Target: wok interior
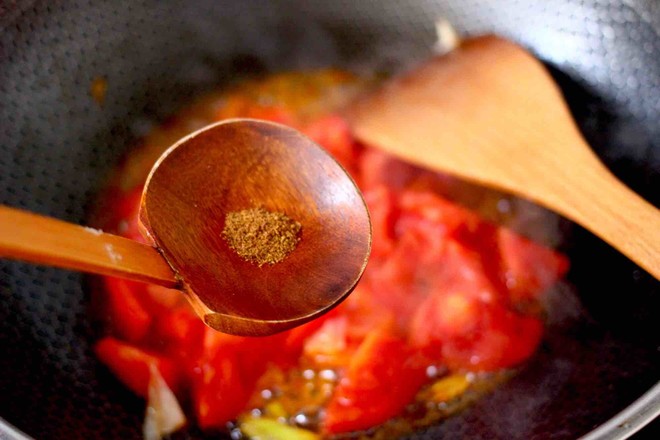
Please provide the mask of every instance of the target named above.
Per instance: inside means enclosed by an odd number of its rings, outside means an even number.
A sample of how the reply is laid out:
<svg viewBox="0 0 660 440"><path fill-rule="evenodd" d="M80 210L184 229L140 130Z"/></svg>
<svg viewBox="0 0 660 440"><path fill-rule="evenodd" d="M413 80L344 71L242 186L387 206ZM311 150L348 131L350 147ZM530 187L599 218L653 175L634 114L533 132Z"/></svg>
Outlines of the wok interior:
<svg viewBox="0 0 660 440"><path fill-rule="evenodd" d="M636 20L624 4L615 8L606 0L587 5L566 0L553 11L528 6L533 2L513 1L495 7L488 0L463 2L439 1L328 2L184 1L97 2L76 0L58 4L44 1L4 7L2 40L3 60L0 66L0 112L3 122L0 132L0 191L3 203L82 223L112 164L156 121L161 120L198 94L242 75L268 71L333 65L355 69L392 70L424 56L434 42L433 17L446 16L464 33L498 32L524 43L564 73L555 72L588 139L618 175L657 205L658 180L658 119L660 43L650 23ZM554 291L547 337L539 352L517 377L458 416L413 437L526 438L574 438L605 422L658 381L657 328L660 312L658 283L584 230L561 221L562 246L573 259L569 279L579 294L579 301L564 289ZM35 438L136 438L140 431L144 403L122 388L95 359L90 348L99 331L88 317L93 299L88 279L80 274L1 260L0 265L0 350L0 417ZM89 86L98 77L106 78L109 90L102 106L90 97ZM607 35L616 34L616 47Z"/></svg>

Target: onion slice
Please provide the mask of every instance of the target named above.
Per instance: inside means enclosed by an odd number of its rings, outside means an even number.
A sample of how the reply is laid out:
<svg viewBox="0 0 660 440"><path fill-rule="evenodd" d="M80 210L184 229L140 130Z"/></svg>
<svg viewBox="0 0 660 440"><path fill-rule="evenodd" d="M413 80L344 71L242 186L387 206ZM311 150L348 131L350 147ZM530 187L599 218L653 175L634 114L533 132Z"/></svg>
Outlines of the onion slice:
<svg viewBox="0 0 660 440"><path fill-rule="evenodd" d="M148 388L148 399L147 406L143 428L143 436L145 440L159 440L164 436L168 435L178 430L186 424L186 418L174 394L165 381L155 365L150 365L150 378Z"/></svg>

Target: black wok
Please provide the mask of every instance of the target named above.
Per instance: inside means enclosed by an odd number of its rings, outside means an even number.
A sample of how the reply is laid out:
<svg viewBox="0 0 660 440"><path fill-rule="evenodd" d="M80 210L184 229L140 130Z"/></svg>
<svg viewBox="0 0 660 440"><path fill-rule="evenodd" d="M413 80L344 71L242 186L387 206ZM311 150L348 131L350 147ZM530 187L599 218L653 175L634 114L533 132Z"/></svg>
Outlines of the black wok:
<svg viewBox="0 0 660 440"><path fill-rule="evenodd" d="M261 71L333 65L390 71L427 55L434 42L434 19L443 15L464 34L498 33L524 44L546 62L561 85L586 138L616 174L657 207L660 197L660 5L656 0L542 0L272 1L187 1L7 0L0 2L0 202L82 224L110 168L153 121L161 120L199 93L242 74ZM660 298L658 282L584 230L563 221L561 245L574 262L568 278L579 294L579 312L551 322L544 345L518 376L459 415L411 438L536 439L571 439L586 435L588 439L625 438L660 412ZM17 429L32 437L54 439L139 438L144 404L122 387L97 361L90 350L98 330L88 318L89 290L81 274L1 260L0 269L0 438L20 436ZM99 76L107 78L110 90L102 108L88 95L91 82ZM188 431L180 438L196 438L200 434Z"/></svg>

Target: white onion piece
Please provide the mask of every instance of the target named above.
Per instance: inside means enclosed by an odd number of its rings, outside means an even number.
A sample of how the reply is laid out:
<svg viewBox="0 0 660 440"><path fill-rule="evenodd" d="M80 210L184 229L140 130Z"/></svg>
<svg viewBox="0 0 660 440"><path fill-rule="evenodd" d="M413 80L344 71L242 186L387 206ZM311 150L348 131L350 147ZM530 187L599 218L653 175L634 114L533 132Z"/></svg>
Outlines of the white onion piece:
<svg viewBox="0 0 660 440"><path fill-rule="evenodd" d="M448 53L455 49L460 43L460 37L450 22L443 18L438 18L435 23L436 33L436 43L433 51L438 55L443 55Z"/></svg>
<svg viewBox="0 0 660 440"><path fill-rule="evenodd" d="M160 440L163 436L168 435L183 427L186 423L186 418L174 394L165 381L156 367L152 364L150 367L150 378L148 388L148 399L147 406L143 428L143 436L145 440Z"/></svg>

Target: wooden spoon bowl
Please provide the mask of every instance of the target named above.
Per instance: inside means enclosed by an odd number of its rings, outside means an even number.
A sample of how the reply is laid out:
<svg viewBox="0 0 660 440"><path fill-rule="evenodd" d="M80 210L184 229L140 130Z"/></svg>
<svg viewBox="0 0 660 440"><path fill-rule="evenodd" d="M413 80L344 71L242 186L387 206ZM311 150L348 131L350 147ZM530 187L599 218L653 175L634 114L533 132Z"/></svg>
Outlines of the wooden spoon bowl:
<svg viewBox="0 0 660 440"><path fill-rule="evenodd" d="M157 162L148 178L143 195L140 216L141 225L177 273L198 314L211 326L219 330L235 334L258 335L286 329L318 316L342 300L357 283L366 265L371 243L369 216L364 202L354 183L331 156L297 131L278 124L249 120L231 120L214 124L183 139L169 149ZM256 207L284 214L302 224L301 239L296 249L281 262L259 266L240 257L222 236L227 213Z"/></svg>

